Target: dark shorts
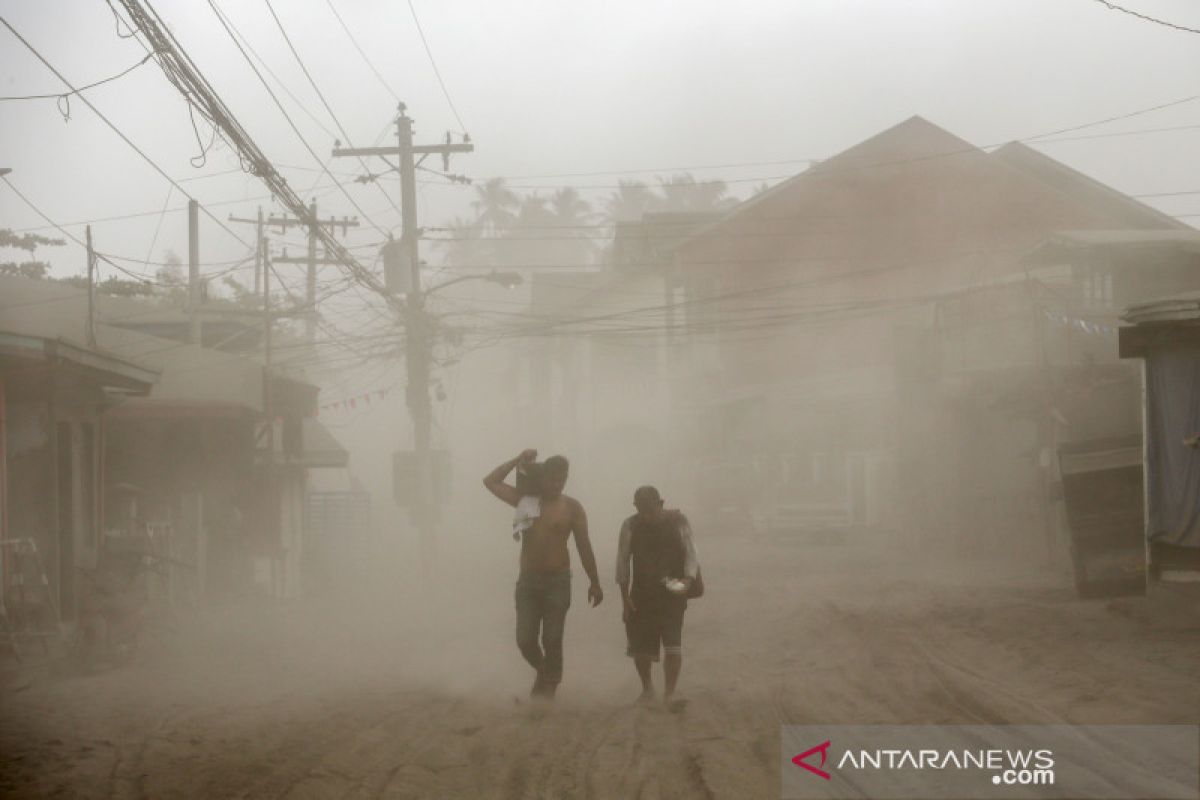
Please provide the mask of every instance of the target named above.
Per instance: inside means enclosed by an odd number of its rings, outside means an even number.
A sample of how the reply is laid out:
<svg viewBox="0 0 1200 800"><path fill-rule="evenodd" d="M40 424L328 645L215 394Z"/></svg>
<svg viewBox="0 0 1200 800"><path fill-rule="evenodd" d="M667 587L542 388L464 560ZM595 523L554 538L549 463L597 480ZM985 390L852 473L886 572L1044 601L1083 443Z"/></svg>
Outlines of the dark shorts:
<svg viewBox="0 0 1200 800"><path fill-rule="evenodd" d="M631 614L626 624L627 642L627 654L631 657L647 657L653 661L659 661L660 643L663 652L669 655L681 655L681 642L683 621L686 603L656 603L638 606Z"/></svg>

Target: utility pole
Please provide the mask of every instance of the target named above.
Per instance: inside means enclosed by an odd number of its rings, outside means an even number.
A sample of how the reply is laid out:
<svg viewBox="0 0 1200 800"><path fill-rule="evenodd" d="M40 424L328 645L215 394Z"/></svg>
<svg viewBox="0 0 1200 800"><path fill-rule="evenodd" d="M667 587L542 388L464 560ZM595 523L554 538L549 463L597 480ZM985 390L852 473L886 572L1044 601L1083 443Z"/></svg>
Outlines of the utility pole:
<svg viewBox="0 0 1200 800"><path fill-rule="evenodd" d="M419 532L427 577L432 573L439 511L433 497L434 478L431 451L432 406L429 392L433 342L432 324L425 314L419 253L420 232L416 202L416 156L440 155L447 170L451 153L472 153L475 147L468 139L456 144L449 141L436 145L413 145L413 120L407 115L405 105L401 102L397 121L397 147L335 148L332 153L334 157L398 156L400 160L402 231L400 246L410 272L407 296L406 339L407 402L413 426L414 459L418 478L410 515Z"/></svg>
<svg viewBox="0 0 1200 800"><path fill-rule="evenodd" d="M332 259L317 257L317 244L318 236L316 226L308 225L305 221L286 215L279 217L271 216L264 221L260 206L257 219L242 218L230 215L229 221L257 225L261 243L263 227L278 227L282 234L292 227L304 227L308 229L307 258L301 259L284 257L274 259L272 263L307 264L306 283L306 300L308 312L305 318L305 327L306 339L310 344L314 341L317 316L316 299L317 268L319 264L333 264L342 262ZM350 228L360 226L357 217L329 218L322 221L317 215L317 206L314 198L309 205L312 216L324 228L335 233L340 227L344 237ZM256 264L265 258L261 245L256 253ZM256 292L258 291L258 273L256 265Z"/></svg>
<svg viewBox="0 0 1200 800"><path fill-rule="evenodd" d="M316 304L317 260L317 226L309 226L308 230L307 253L306 296L306 303L308 307L308 313L305 317L305 339L311 345L315 338L315 331L317 315ZM316 198L310 200L310 213L313 219L319 219L317 209Z"/></svg>
<svg viewBox="0 0 1200 800"><path fill-rule="evenodd" d="M89 224L86 228L86 248L88 295L88 307L86 327L86 343L92 347L96 347L95 324L95 290L96 278L95 273L96 261L93 243L91 226Z"/></svg>
<svg viewBox="0 0 1200 800"><path fill-rule="evenodd" d="M189 333L188 342L201 347L201 332L200 309L201 296L200 287L199 264L198 220L199 206L198 201L190 199L188 205L189 243L189 271L188 294Z"/></svg>
<svg viewBox="0 0 1200 800"><path fill-rule="evenodd" d="M272 332L273 324L270 293L270 282L271 262L268 246L268 242L265 238L259 241L263 254L263 316L264 334L263 406L263 411L267 424L266 432L268 463L273 466L274 462L274 419L271 390L272 348Z"/></svg>
<svg viewBox="0 0 1200 800"><path fill-rule="evenodd" d="M260 296L263 290L262 276L263 272L263 260L264 222L261 204L257 209L257 215L256 219L241 218L230 215L228 219L234 222L256 224L256 235L254 289L254 297Z"/></svg>

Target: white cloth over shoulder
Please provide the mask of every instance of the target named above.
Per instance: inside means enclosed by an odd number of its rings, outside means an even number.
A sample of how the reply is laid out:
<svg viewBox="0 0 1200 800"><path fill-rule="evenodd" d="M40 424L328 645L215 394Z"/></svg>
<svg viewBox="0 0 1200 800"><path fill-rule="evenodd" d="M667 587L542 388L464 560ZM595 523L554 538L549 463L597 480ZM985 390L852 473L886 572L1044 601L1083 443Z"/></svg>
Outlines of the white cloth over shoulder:
<svg viewBox="0 0 1200 800"><path fill-rule="evenodd" d="M521 535L529 528L540 515L540 497L533 495L526 495L521 497L516 507L513 522L513 537L514 541L520 541Z"/></svg>

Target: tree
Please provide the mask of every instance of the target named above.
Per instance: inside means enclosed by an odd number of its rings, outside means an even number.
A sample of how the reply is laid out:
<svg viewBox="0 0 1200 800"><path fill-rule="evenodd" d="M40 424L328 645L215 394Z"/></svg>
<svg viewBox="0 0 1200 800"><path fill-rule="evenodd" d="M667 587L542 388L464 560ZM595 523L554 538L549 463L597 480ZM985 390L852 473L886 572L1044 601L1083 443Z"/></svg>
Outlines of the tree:
<svg viewBox="0 0 1200 800"><path fill-rule="evenodd" d="M33 233L17 234L10 229L0 229L0 246L26 251L33 257L38 247L49 246L65 246L65 240L46 237ZM34 279L46 279L50 266L48 262L31 258L31 260L20 262L12 261L0 262L0 275L22 277Z"/></svg>
<svg viewBox="0 0 1200 800"><path fill-rule="evenodd" d="M460 216L453 219L447 225L449 237L436 243L443 254L443 263L450 266L462 266L476 264L489 264L494 262L494 252L490 242L483 238L483 223L476 219L470 219Z"/></svg>
<svg viewBox="0 0 1200 800"><path fill-rule="evenodd" d="M698 181L690 174L678 174L666 179L659 177L661 197L661 210L680 212L715 212L725 210L737 204L737 199L728 196L728 187L723 181L717 180Z"/></svg>
<svg viewBox="0 0 1200 800"><path fill-rule="evenodd" d="M476 198L472 205L476 211L478 221L488 228L501 229L511 224L514 218L513 210L520 204L516 194L508 188L503 178L493 178L476 187Z"/></svg>
<svg viewBox="0 0 1200 800"><path fill-rule="evenodd" d="M611 223L639 221L645 213L654 209L660 200L648 186L640 181L621 179L618 183L618 188L605 200L605 220Z"/></svg>

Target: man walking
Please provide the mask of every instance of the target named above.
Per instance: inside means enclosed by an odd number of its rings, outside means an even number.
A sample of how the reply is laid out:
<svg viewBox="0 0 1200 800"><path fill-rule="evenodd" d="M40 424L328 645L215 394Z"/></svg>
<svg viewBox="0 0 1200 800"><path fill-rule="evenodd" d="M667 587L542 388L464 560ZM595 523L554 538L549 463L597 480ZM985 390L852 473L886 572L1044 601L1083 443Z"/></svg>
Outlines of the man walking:
<svg viewBox="0 0 1200 800"><path fill-rule="evenodd" d="M580 561L589 579L588 598L593 607L599 605L603 598L588 530L586 513L578 501L562 493L568 476L569 464L563 456L552 456L542 465L539 496L540 506L537 516L521 536L520 571L515 593L517 619L516 634L517 644L523 656L537 672L530 696L552 700L562 678L565 617L571 601L571 575L567 539L573 533ZM504 480L518 464L531 463L536 459L536 450L529 449L495 469L484 478L484 486L500 499L516 508L521 501L521 492Z"/></svg>
<svg viewBox="0 0 1200 800"><path fill-rule="evenodd" d="M616 578L621 590L628 643L628 655L632 657L643 687L639 702L648 703L655 699L650 664L659 661L660 643L664 656L664 701L670 710L682 709L682 702L674 699L682 662L681 640L686 598L698 577L698 565L690 527L685 516L677 510L665 511L663 500L654 486L642 486L635 491L634 502L637 513L623 521L619 536Z"/></svg>

